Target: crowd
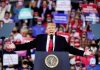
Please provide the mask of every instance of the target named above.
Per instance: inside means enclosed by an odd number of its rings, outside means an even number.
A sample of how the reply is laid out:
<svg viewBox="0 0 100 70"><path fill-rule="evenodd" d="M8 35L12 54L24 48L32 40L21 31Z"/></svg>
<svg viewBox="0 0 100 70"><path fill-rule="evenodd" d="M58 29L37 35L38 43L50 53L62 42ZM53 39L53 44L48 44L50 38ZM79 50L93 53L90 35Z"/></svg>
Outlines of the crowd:
<svg viewBox="0 0 100 70"><path fill-rule="evenodd" d="M89 50L93 52L95 54L93 55L92 55L84 57L77 56L70 54L69 53L70 61L71 70L91 70L91 69L95 70L99 70L100 68L100 39L94 39L93 34L91 29L90 24L99 24L100 22L100 16L98 22L93 23L90 21L84 21L84 14L82 11L82 9L81 4L85 4L85 3L89 4L90 3L94 3L94 1L89 1L89 2L84 0L80 0L80 3L73 3L72 1L72 6L71 11L64 12L62 11L57 11L55 10L56 6L56 0L29 0L27 1L23 0L19 0L15 2L10 2L10 0L2 0L0 3L0 30L3 26L3 24L15 24L15 26L12 31L10 35L10 37L5 39L5 43L8 44L12 42L16 44L19 44L28 42L34 39L35 39L36 36L40 34L45 34L46 25L49 23L53 22L54 18L53 15L55 12L62 13L66 13L69 15L68 18L68 22L64 24L62 21L62 24L56 24L57 26L57 34L65 37L67 42L71 44L70 45L82 50ZM16 70L22 70L28 68L26 69L31 70L33 67L34 61L34 57L35 47L34 49L22 51L14 51L9 53L9 52L4 51L4 53L8 53L10 54L15 53L13 54L18 54L19 58L19 64L17 65L12 65L4 66L4 69L8 70L9 68L12 70L13 70L13 67ZM23 9L24 8L29 8L32 10L32 14L33 18L31 19L21 19L23 20L18 19L19 14L21 9ZM98 14L100 15L100 7L99 5L96 9L96 14ZM1 53L2 47L2 40L0 40L0 51ZM0 57L0 66L2 66L1 59ZM0 54L1 56L2 54L0 53ZM96 4L98 3L97 1Z"/></svg>

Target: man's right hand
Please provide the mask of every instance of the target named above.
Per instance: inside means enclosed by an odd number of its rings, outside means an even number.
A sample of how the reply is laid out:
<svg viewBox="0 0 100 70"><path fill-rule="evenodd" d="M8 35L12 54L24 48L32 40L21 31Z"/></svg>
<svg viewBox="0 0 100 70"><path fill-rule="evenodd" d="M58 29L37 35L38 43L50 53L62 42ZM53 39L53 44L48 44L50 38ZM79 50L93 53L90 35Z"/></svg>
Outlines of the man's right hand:
<svg viewBox="0 0 100 70"><path fill-rule="evenodd" d="M14 51L15 47L16 46L12 43L6 43L4 46L4 50L6 50L8 52Z"/></svg>

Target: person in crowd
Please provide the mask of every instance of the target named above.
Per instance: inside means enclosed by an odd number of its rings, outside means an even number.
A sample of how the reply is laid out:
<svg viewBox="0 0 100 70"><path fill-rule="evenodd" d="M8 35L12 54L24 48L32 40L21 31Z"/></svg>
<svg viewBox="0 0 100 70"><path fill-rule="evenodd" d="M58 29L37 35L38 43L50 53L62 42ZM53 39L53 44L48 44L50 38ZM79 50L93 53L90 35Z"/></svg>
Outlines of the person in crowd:
<svg viewBox="0 0 100 70"><path fill-rule="evenodd" d="M71 65L71 70L76 70L75 67L75 65Z"/></svg>
<svg viewBox="0 0 100 70"><path fill-rule="evenodd" d="M75 63L76 70L81 70L82 66L81 60L79 56L76 56L75 59L76 65Z"/></svg>
<svg viewBox="0 0 100 70"><path fill-rule="evenodd" d="M65 32L65 27L63 25L59 25L58 30L56 31L61 32Z"/></svg>
<svg viewBox="0 0 100 70"><path fill-rule="evenodd" d="M79 32L81 31L81 28L82 24L80 20L76 18L75 17L75 21L74 19L71 23L71 28L74 29Z"/></svg>
<svg viewBox="0 0 100 70"><path fill-rule="evenodd" d="M32 28L29 28L28 31L27 37L33 38L32 37Z"/></svg>
<svg viewBox="0 0 100 70"><path fill-rule="evenodd" d="M75 45L73 46L79 48L80 46L80 34L78 32L77 33L75 29L72 29L71 33L70 34L70 44L73 45Z"/></svg>
<svg viewBox="0 0 100 70"><path fill-rule="evenodd" d="M0 1L0 6L1 4L0 9L0 19L1 21L4 17L6 11L8 11L8 9L6 5L6 2L4 1Z"/></svg>
<svg viewBox="0 0 100 70"><path fill-rule="evenodd" d="M39 12L41 15L41 16L43 19L47 17L46 16L47 14L52 12L52 10L49 10L48 5L48 1L44 0L43 2L42 0L42 4L40 8L39 7Z"/></svg>
<svg viewBox="0 0 100 70"><path fill-rule="evenodd" d="M86 23L86 29L87 33L89 31L91 31L90 26L91 23L88 21Z"/></svg>
<svg viewBox="0 0 100 70"><path fill-rule="evenodd" d="M97 52L98 48L98 45L97 45L95 40L92 40L90 45L90 49L93 53L95 55L96 63L97 65L98 61L98 56Z"/></svg>
<svg viewBox="0 0 100 70"><path fill-rule="evenodd" d="M37 5L37 1L30 1L29 5L29 9L30 8L35 11L36 11L40 10L35 6Z"/></svg>
<svg viewBox="0 0 100 70"><path fill-rule="evenodd" d="M32 26L32 36L35 37L40 34L44 34L45 32L45 28L42 24L42 18L40 17L38 18L37 19L37 24L34 26Z"/></svg>
<svg viewBox="0 0 100 70"><path fill-rule="evenodd" d="M15 23L12 21L14 20L10 18L11 16L10 12L5 12L4 18L2 19L4 22L5 23Z"/></svg>
<svg viewBox="0 0 100 70"><path fill-rule="evenodd" d="M20 31L21 34L23 38L26 38L28 33L28 29L26 28L22 28Z"/></svg>
<svg viewBox="0 0 100 70"><path fill-rule="evenodd" d="M35 26L37 24L37 20L40 16L38 11L34 11L33 16L34 16L32 20L32 26Z"/></svg>
<svg viewBox="0 0 100 70"><path fill-rule="evenodd" d="M51 14L47 14L45 20L44 18L43 25L46 26L48 24L46 23L51 23L52 21L52 15Z"/></svg>
<svg viewBox="0 0 100 70"><path fill-rule="evenodd" d="M87 66L87 70L92 70L90 69L97 70L98 70L96 66L96 62L95 58L91 58L90 61L89 65Z"/></svg>
<svg viewBox="0 0 100 70"><path fill-rule="evenodd" d="M20 42L21 43L23 39L21 38L23 38L21 34L18 32L18 28L16 27L14 27L12 31L12 34L14 38L14 42L17 42L15 43Z"/></svg>
<svg viewBox="0 0 100 70"><path fill-rule="evenodd" d="M20 29L26 28L27 30L28 26L28 20L24 20L22 23L22 25Z"/></svg>
<svg viewBox="0 0 100 70"><path fill-rule="evenodd" d="M58 36L55 34L56 30L56 24L52 23L48 23L46 30L46 33L48 34L41 34L37 36L34 40L24 44L18 44L14 46L14 44L10 44L9 46L6 46L6 48L18 50L25 50L25 49L29 50L35 47L36 47L36 51L45 51L49 52L56 51L68 51L69 53L73 53L72 54L81 56L93 54L88 50L86 51L79 50L69 45L66 41L64 37L60 36ZM51 42L48 41L52 41L51 40L53 39L53 41ZM51 43L50 45L49 42L50 43ZM52 46L51 44L52 44L53 44Z"/></svg>
<svg viewBox="0 0 100 70"><path fill-rule="evenodd" d="M80 45L84 50L85 48L85 47L89 46L91 41L91 40L87 38L86 33L87 32L83 32L81 36Z"/></svg>
<svg viewBox="0 0 100 70"><path fill-rule="evenodd" d="M6 0L5 3L6 3L7 11L10 12L11 12L12 8L12 5L9 0Z"/></svg>
<svg viewBox="0 0 100 70"><path fill-rule="evenodd" d="M83 63L82 66L81 70L87 70L85 65Z"/></svg>
<svg viewBox="0 0 100 70"><path fill-rule="evenodd" d="M25 7L24 6L23 2L17 1L19 2L16 2L15 6L13 8L13 15L14 13L13 18L15 23L18 23L19 21L18 16L21 9Z"/></svg>
<svg viewBox="0 0 100 70"><path fill-rule="evenodd" d="M23 70L28 70L29 68L29 61L27 59L23 59L21 62L22 65L20 69Z"/></svg>

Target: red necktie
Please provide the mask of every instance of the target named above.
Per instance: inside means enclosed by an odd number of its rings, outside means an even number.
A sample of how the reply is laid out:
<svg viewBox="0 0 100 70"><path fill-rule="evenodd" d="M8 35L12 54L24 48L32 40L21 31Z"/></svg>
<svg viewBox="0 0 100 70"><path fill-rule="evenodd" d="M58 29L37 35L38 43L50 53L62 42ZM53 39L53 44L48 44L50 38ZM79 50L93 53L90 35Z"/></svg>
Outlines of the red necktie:
<svg viewBox="0 0 100 70"><path fill-rule="evenodd" d="M53 49L53 43L52 39L50 39L49 44L48 52L51 52Z"/></svg>

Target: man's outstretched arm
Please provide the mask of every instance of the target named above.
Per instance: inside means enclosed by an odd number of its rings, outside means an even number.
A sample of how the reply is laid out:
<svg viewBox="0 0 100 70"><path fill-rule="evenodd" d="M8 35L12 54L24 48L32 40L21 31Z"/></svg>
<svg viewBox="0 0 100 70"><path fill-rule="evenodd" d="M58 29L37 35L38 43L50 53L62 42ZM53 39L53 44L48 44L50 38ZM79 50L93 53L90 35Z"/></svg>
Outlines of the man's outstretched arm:
<svg viewBox="0 0 100 70"><path fill-rule="evenodd" d="M80 50L74 47L69 45L66 41L64 37L64 43L66 48L66 52L67 51L72 54L81 56L85 56L86 55L87 56L92 54L93 53L88 50L86 51Z"/></svg>
<svg viewBox="0 0 100 70"><path fill-rule="evenodd" d="M36 48L38 40L38 37L35 38L35 39L27 43L21 44L15 44L13 43L9 44L5 44L5 46L4 50L10 49L10 50L14 51L27 50L34 48Z"/></svg>
<svg viewBox="0 0 100 70"><path fill-rule="evenodd" d="M33 40L27 43L21 44L15 44L15 48L16 46L15 51L24 50L29 50L35 48L37 43L36 39Z"/></svg>

